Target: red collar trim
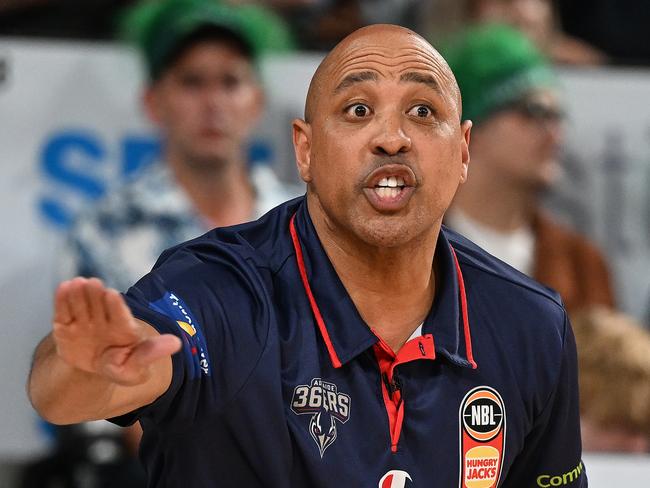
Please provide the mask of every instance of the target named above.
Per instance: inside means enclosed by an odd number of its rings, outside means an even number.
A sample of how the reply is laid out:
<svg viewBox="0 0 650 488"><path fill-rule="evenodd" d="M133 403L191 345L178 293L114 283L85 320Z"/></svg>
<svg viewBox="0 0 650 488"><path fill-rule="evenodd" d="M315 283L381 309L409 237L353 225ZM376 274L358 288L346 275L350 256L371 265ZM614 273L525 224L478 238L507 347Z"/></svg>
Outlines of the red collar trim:
<svg viewBox="0 0 650 488"><path fill-rule="evenodd" d="M296 255L296 259L302 281L319 329L324 341L332 363L335 368L340 368L342 364L335 350L323 319L312 292L307 276L302 252L297 232L294 224L295 218L295 213L290 220L290 232Z"/></svg>
<svg viewBox="0 0 650 488"><path fill-rule="evenodd" d="M466 351L466 356L472 367L472 369L477 369L477 364L474 360L473 355L471 336L468 314L468 308L463 276L456 253L453 247L450 245L451 252L454 259L459 285L459 292L461 304L461 308L464 331Z"/></svg>
<svg viewBox="0 0 650 488"><path fill-rule="evenodd" d="M342 364L335 349L328 332L327 328L313 294L308 280L302 251L297 231L295 225L295 213L291 218L289 227L293 245L296 255L296 260L303 285L315 318L332 363L335 368L340 368ZM449 245L454 259L458 280L466 350L466 356L473 369L477 369L477 365L473 357L470 328L468 315L467 300L462 272L455 251L451 245Z"/></svg>

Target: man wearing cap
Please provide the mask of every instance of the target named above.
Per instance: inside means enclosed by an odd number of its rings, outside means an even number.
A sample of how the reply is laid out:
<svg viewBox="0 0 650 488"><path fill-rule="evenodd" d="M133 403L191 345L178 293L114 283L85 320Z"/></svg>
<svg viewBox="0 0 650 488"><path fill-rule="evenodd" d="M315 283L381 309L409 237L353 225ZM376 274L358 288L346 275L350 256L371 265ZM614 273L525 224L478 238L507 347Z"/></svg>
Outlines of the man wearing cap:
<svg viewBox="0 0 650 488"><path fill-rule="evenodd" d="M471 121L462 121L459 89L446 62L424 39L406 28L376 24L349 35L324 59L311 81L303 119L292 122L297 168L308 189L305 197L286 202L257 221L214 231L164 252L153 270L122 295L94 279L78 278L62 283L57 291L52 333L38 346L28 387L33 405L47 418L58 423L111 416L118 425L140 420L144 430L142 454L152 486L406 488L410 487L513 488L544 486L587 487L587 481L581 460L575 343L559 297L442 226L442 218L457 189L467 178Z"/></svg>
<svg viewBox="0 0 650 488"><path fill-rule="evenodd" d="M144 106L147 116L159 130L162 140L162 160L148 167L130 183L110 193L107 198L79 219L71 233L61 266L63 276L98 276L115 289L124 290L149 270L162 250L203 233L213 227L229 225L257 218L271 208L296 194L278 181L269 167L262 164L249 166L246 144L263 111L264 98L256 71L256 61L260 53L288 49L290 42L281 22L266 10L256 7L231 8L212 0L164 0L159 2L144 2L129 12L124 21L125 35L141 49L149 79L144 94Z"/></svg>
<svg viewBox="0 0 650 488"><path fill-rule="evenodd" d="M555 75L545 59L523 35L509 27L495 24L473 28L462 33L450 43L444 54L456 76L463 98L463 117L473 120L471 177L455 197L452 207L445 217L445 223L509 264L559 292L567 309L573 310L590 305L615 305L610 277L602 254L585 238L557 223L541 209L541 196L557 179L560 171L558 153L562 137L562 117Z"/></svg>
<svg viewBox="0 0 650 488"><path fill-rule="evenodd" d="M166 248L202 234L211 228L251 220L296 194L278 181L269 167L259 164L249 167L246 143L263 111L264 99L256 71L256 60L264 51L286 49L290 45L282 24L265 10L255 7L230 8L211 0L164 0L142 3L130 11L124 21L125 34L142 52L148 78L144 99L146 113L160 132L162 140L162 159L146 168L131 182L109 193L106 198L79 218L69 235L60 263L62 277L93 276L100 278L109 286L123 291L150 270L160 253ZM80 452L79 460L68 455L66 467L94 461L86 447L111 439L119 447L122 443L127 453L136 452L140 436L138 426L123 432L105 422L64 427L57 430L58 448L64 449L63 440Z"/></svg>

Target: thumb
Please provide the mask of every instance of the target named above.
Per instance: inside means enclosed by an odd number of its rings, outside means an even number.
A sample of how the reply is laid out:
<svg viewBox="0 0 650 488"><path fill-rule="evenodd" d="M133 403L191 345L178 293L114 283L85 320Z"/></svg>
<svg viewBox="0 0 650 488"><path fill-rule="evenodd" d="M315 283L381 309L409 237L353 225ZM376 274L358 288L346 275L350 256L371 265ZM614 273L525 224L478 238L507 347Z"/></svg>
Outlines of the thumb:
<svg viewBox="0 0 650 488"><path fill-rule="evenodd" d="M102 359L101 369L103 374L115 382L127 386L132 386L143 383L148 379L151 372L149 366L159 359L168 358L182 347L181 340L176 336L169 334L164 334L145 339L133 348L123 347L115 347L107 351Z"/></svg>
<svg viewBox="0 0 650 488"><path fill-rule="evenodd" d="M181 349L182 343L180 339L176 336L171 334L162 334L143 341L135 347L132 353L132 360L137 363L145 367L159 359L170 356L177 352Z"/></svg>

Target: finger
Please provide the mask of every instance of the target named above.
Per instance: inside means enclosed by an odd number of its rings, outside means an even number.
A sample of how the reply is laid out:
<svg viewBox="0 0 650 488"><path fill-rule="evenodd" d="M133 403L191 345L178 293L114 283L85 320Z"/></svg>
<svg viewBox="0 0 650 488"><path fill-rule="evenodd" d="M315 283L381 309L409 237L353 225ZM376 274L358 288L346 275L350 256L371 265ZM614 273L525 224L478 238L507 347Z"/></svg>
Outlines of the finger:
<svg viewBox="0 0 650 488"><path fill-rule="evenodd" d="M106 309L106 313L109 323L116 325L122 324L126 326L130 326L134 324L134 318L122 295L114 289L107 289L104 295L104 301Z"/></svg>
<svg viewBox="0 0 650 488"><path fill-rule="evenodd" d="M69 288L69 292L66 296L69 307L72 312L72 319L85 325L89 322L89 309L86 298L84 289L87 280L85 278L77 277L70 282Z"/></svg>
<svg viewBox="0 0 650 488"><path fill-rule="evenodd" d="M86 298L89 308L89 315L91 319L99 325L104 325L106 321L106 317L104 299L105 288L100 280L96 278L89 278L84 289Z"/></svg>
<svg viewBox="0 0 650 488"><path fill-rule="evenodd" d="M72 320L72 312L68 303L67 296L70 286L70 281L65 281L60 283L55 293L54 304L53 322L63 325L69 324Z"/></svg>

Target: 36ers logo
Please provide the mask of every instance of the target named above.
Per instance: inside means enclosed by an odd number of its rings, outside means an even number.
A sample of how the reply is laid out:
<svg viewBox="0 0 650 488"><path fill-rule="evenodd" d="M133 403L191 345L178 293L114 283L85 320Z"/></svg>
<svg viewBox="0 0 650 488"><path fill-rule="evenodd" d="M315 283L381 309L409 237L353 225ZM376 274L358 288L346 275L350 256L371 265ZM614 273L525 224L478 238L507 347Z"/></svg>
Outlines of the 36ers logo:
<svg viewBox="0 0 650 488"><path fill-rule="evenodd" d="M291 403L291 410L298 415L310 414L309 432L318 447L321 458L328 447L333 444L337 437L337 421L343 424L348 421L350 414L350 396L339 392L335 384L321 380L321 378L313 378L310 385L300 385L295 387Z"/></svg>
<svg viewBox="0 0 650 488"><path fill-rule="evenodd" d="M495 389L486 386L482 386L473 389L466 395L462 402L459 410L461 461L460 488L493 488L497 486L500 478L505 446L506 417L505 406L501 397Z"/></svg>
<svg viewBox="0 0 650 488"><path fill-rule="evenodd" d="M400 470L391 470L384 475L379 482L378 488L406 488L407 486L406 481L412 482L411 476L407 472Z"/></svg>

